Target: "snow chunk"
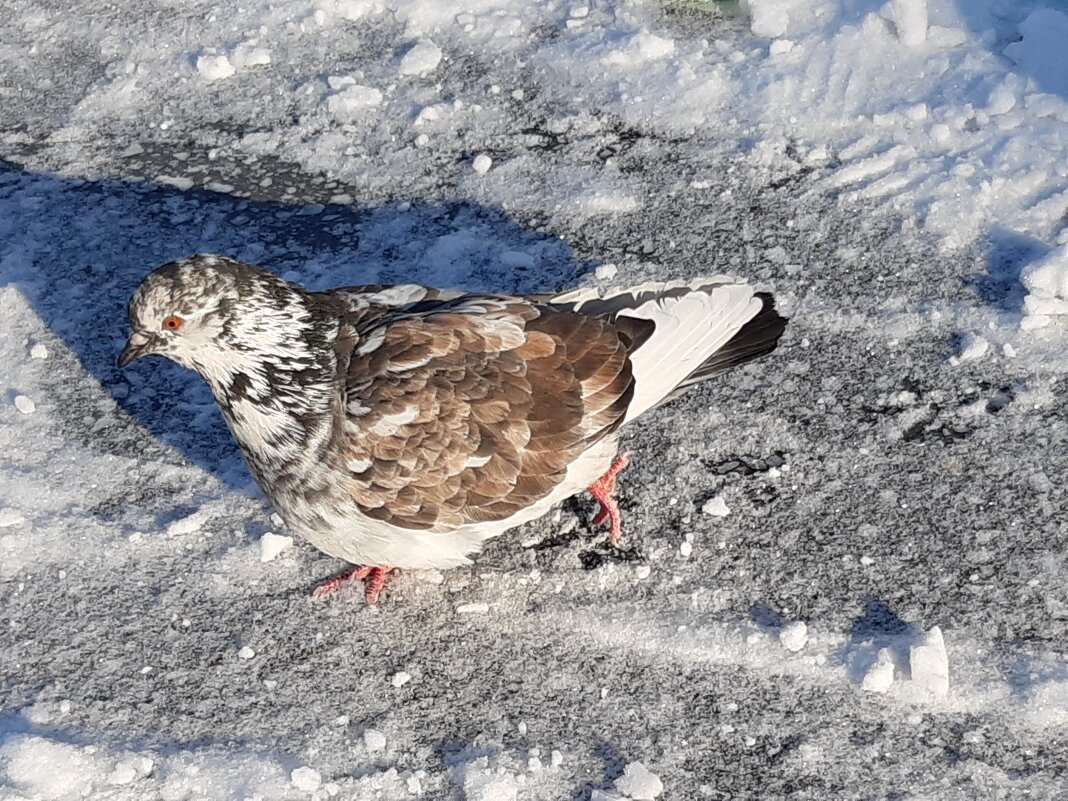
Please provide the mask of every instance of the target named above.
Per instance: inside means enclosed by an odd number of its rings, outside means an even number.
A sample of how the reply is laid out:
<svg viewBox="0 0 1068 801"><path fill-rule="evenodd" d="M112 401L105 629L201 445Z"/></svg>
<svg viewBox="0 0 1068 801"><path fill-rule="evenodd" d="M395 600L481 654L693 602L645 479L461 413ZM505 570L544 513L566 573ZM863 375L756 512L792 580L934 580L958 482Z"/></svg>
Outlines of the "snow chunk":
<svg viewBox="0 0 1068 801"><path fill-rule="evenodd" d="M260 561L264 563L272 561L279 555L293 545L293 538L289 536L279 535L267 531L259 540L260 550Z"/></svg>
<svg viewBox="0 0 1068 801"><path fill-rule="evenodd" d="M255 657L255 650L248 646L245 646L240 649L238 653L238 657L244 660L249 660Z"/></svg>
<svg viewBox="0 0 1068 801"><path fill-rule="evenodd" d="M22 525L25 521L25 516L18 510L10 508L0 509L0 528L16 527Z"/></svg>
<svg viewBox="0 0 1068 801"><path fill-rule="evenodd" d="M790 11L795 3L781 0L748 0L747 4L751 19L750 26L753 33L757 36L774 39L785 35L790 25Z"/></svg>
<svg viewBox="0 0 1068 801"><path fill-rule="evenodd" d="M236 69L245 69L253 67L269 65L272 61L269 53L265 48L257 46L254 42L249 41L241 43L236 47L231 55L231 61Z"/></svg>
<svg viewBox="0 0 1068 801"><path fill-rule="evenodd" d="M381 732L375 729L368 729L363 732L363 739L365 747L372 752L376 752L385 750L387 743L386 736Z"/></svg>
<svg viewBox="0 0 1068 801"><path fill-rule="evenodd" d="M329 87L336 91L325 98L327 110L336 116L351 117L378 106L383 102L383 94L378 88L357 84L352 76L330 76L327 80Z"/></svg>
<svg viewBox="0 0 1068 801"><path fill-rule="evenodd" d="M489 610L489 604L482 602L459 605L456 609L457 613L462 614L486 614Z"/></svg>
<svg viewBox="0 0 1068 801"><path fill-rule="evenodd" d="M787 650L791 652L798 652L803 649L807 641L807 625L802 621L794 621L783 627L779 634L779 639L782 646Z"/></svg>
<svg viewBox="0 0 1068 801"><path fill-rule="evenodd" d="M489 768L487 759L482 757L469 764L464 771L463 788L466 801L515 801L518 797L518 787L515 777L509 773L499 769L495 771Z"/></svg>
<svg viewBox="0 0 1068 801"><path fill-rule="evenodd" d="M618 274L618 266L612 263L599 265L595 270L595 275L598 280L605 281L610 281Z"/></svg>
<svg viewBox="0 0 1068 801"><path fill-rule="evenodd" d="M1068 38L1068 15L1050 8L1041 8L1032 12L1018 28L1022 39L1007 46L1003 53L1010 59L1035 78L1044 91L1068 97L1068 49L1064 46Z"/></svg>
<svg viewBox="0 0 1068 801"><path fill-rule="evenodd" d="M432 40L422 40L414 45L404 56L401 61L398 70L401 75L426 75L438 67L443 55L441 50Z"/></svg>
<svg viewBox="0 0 1068 801"><path fill-rule="evenodd" d="M290 779L293 785L300 791L311 794L318 790L322 783L321 774L316 770L308 766L303 766L293 770L290 775Z"/></svg>
<svg viewBox="0 0 1068 801"><path fill-rule="evenodd" d="M862 688L870 692L884 693L890 689L894 679L894 663L889 649L884 648L879 651L875 662L867 670L862 681Z"/></svg>
<svg viewBox="0 0 1068 801"><path fill-rule="evenodd" d="M98 773L96 761L80 747L63 743L53 742L36 736L14 736L9 739L0 750L0 756L4 757L6 778L27 792L43 798L81 798L85 790L91 786Z"/></svg>
<svg viewBox="0 0 1068 801"><path fill-rule="evenodd" d="M237 72L227 55L222 54L216 55L201 55L196 58L196 70L205 80L212 81L222 80L231 77Z"/></svg>
<svg viewBox="0 0 1068 801"><path fill-rule="evenodd" d="M485 154L480 154L474 158L472 165L475 172L480 175L486 174L490 169L492 165L492 161L491 157Z"/></svg>
<svg viewBox="0 0 1068 801"><path fill-rule="evenodd" d="M713 498L706 501L702 506L702 513L708 515L716 517L724 517L730 514L730 510L722 496L717 495Z"/></svg>
<svg viewBox="0 0 1068 801"><path fill-rule="evenodd" d="M880 13L885 18L894 23L898 38L905 46L914 47L923 44L926 39L928 22L927 11L927 0L891 0L882 9Z"/></svg>
<svg viewBox="0 0 1068 801"><path fill-rule="evenodd" d="M391 684L396 688L402 687L410 681L412 677L407 671L400 671L391 676Z"/></svg>
<svg viewBox="0 0 1068 801"><path fill-rule="evenodd" d="M913 683L937 697L942 697L947 694L949 686L949 676L948 659L940 626L934 626L926 633L920 643L910 648L910 669Z"/></svg>
<svg viewBox="0 0 1068 801"><path fill-rule="evenodd" d="M600 789L593 789L590 796L590 801L627 801L626 797L613 792Z"/></svg>
<svg viewBox="0 0 1068 801"><path fill-rule="evenodd" d="M1025 312L1030 315L1051 315L1068 314L1068 245L1056 249L1043 259L1025 267L1020 276L1021 281L1029 293L1024 302Z"/></svg>
<svg viewBox="0 0 1068 801"><path fill-rule="evenodd" d="M959 356L956 358L960 362L968 362L980 360L990 351L990 343L984 337L976 335L970 335L964 338Z"/></svg>
<svg viewBox="0 0 1068 801"><path fill-rule="evenodd" d="M169 524L165 532L167 536L185 536L199 531L207 520L210 515L205 510L201 509L181 519L175 521Z"/></svg>
<svg viewBox="0 0 1068 801"><path fill-rule="evenodd" d="M615 787L620 792L636 801L650 801L663 792L663 785L660 779L652 773L640 762L632 762L625 766L623 775L615 780Z"/></svg>
<svg viewBox="0 0 1068 801"><path fill-rule="evenodd" d="M14 397L14 404L18 411L25 415L29 415L34 413L36 409L36 405L34 401L27 396L19 394Z"/></svg>
<svg viewBox="0 0 1068 801"><path fill-rule="evenodd" d="M640 63L654 61L670 56L675 52L675 44L673 40L648 33L639 33L632 36L625 47L611 52L602 59L603 63L614 66L632 66Z"/></svg>
<svg viewBox="0 0 1068 801"><path fill-rule="evenodd" d="M32 359L42 360L48 358L49 352L46 346L41 343L35 343L30 350L30 355Z"/></svg>

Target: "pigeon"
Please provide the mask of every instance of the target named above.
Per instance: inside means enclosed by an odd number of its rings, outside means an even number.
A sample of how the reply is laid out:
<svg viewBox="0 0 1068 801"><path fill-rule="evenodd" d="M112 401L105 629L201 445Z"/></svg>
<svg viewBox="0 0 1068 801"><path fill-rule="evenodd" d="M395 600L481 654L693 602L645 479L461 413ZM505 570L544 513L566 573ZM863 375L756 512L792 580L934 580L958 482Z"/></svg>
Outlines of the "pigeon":
<svg viewBox="0 0 1068 801"><path fill-rule="evenodd" d="M649 284L600 294L594 290L526 296L458 292L413 284L352 286L311 292L260 268L221 256L202 254L163 265L147 275L132 297L127 310L132 333L118 360L120 368L153 353L196 371L209 386L251 472L286 525L325 553L355 566L317 589L323 595L350 580L363 581L366 602L376 603L387 576L395 569L445 569L467 564L486 540L545 514L552 506L586 489L600 504L594 524L608 522L610 543L621 540L621 514L615 498L616 479L631 455L616 453L620 428L707 378L773 351L787 325L770 295L726 277Z"/></svg>

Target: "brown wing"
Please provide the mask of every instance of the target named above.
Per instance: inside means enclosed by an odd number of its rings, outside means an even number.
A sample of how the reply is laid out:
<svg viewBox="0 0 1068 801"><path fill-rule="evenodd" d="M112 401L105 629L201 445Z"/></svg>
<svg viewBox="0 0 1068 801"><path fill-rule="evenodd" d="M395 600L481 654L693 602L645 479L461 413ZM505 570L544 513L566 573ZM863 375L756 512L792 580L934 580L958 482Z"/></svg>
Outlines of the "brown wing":
<svg viewBox="0 0 1068 801"><path fill-rule="evenodd" d="M365 514L403 527L445 530L473 522L501 520L547 496L564 479L568 465L586 448L620 426L634 389L627 349L630 340L606 320L510 298L466 296L428 313L389 317L374 327L351 331L351 353L344 392L342 464L351 474L352 497Z"/></svg>

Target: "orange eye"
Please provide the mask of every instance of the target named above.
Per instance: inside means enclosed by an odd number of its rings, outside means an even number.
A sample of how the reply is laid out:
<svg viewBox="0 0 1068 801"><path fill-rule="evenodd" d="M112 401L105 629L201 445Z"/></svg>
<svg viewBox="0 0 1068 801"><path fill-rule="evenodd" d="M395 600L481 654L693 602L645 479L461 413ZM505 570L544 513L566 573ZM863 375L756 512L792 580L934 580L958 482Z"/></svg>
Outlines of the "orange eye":
<svg viewBox="0 0 1068 801"><path fill-rule="evenodd" d="M182 326L183 322L182 318L173 315L163 319L162 326L164 329L173 331L177 330Z"/></svg>

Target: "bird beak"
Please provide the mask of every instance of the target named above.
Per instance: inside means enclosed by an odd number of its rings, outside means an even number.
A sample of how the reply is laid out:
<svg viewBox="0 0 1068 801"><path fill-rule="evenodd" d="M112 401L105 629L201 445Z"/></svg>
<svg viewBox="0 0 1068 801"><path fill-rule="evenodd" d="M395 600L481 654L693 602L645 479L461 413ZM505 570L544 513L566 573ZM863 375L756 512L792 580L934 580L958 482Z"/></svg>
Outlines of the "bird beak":
<svg viewBox="0 0 1068 801"><path fill-rule="evenodd" d="M149 335L135 331L130 337L118 360L118 364L119 368L124 368L133 361L151 352L152 339Z"/></svg>

